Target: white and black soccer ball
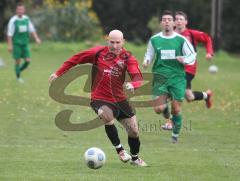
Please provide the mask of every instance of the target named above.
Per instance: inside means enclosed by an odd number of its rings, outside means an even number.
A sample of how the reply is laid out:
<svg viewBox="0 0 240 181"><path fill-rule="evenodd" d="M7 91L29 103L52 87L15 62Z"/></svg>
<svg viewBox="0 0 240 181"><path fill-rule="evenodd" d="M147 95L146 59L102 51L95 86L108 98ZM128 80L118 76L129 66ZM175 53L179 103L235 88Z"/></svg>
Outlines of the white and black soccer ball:
<svg viewBox="0 0 240 181"><path fill-rule="evenodd" d="M218 72L218 67L215 65L211 65L211 67L210 65L208 69L209 73L210 73L214 74Z"/></svg>
<svg viewBox="0 0 240 181"><path fill-rule="evenodd" d="M85 162L88 167L92 169L96 169L101 168L104 164L106 160L106 157L104 152L100 149L95 147L90 147L92 148L87 149L84 155Z"/></svg>

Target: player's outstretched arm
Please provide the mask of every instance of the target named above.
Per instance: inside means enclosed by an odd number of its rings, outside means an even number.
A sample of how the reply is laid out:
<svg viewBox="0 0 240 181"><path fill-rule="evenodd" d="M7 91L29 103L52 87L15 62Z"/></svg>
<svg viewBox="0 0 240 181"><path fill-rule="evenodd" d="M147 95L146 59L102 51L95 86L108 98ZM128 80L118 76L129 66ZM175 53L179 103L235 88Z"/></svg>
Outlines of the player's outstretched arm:
<svg viewBox="0 0 240 181"><path fill-rule="evenodd" d="M204 44L206 52L206 60L210 61L211 60L212 60L214 54L213 45L212 39L211 36L210 36L206 33L201 31L195 30L190 30L193 35L195 40L199 43L199 42Z"/></svg>

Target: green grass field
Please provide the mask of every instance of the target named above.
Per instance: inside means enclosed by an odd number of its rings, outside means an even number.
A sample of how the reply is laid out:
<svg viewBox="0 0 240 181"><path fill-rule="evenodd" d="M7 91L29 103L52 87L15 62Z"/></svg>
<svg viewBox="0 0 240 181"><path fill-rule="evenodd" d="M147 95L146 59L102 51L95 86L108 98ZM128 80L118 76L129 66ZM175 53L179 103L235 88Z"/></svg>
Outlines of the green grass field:
<svg viewBox="0 0 240 181"><path fill-rule="evenodd" d="M101 180L127 180L131 181L148 180L190 181L195 180L217 180L239 180L240 174L240 120L240 83L240 65L239 56L233 56L223 52L217 53L213 61L219 68L219 72L214 75L209 74L207 68L211 64L204 60L204 50L199 48L199 72L193 83L194 90L205 90L209 88L214 91L214 105L212 109L205 109L205 102L197 102L189 104L184 101L183 108L184 125L178 144L171 144L170 132L164 132L158 127L163 120L161 115L156 115L151 108L137 108L137 114L140 126L141 148L140 156L148 163L150 167L142 168L134 167L120 162L106 135L103 127L85 132L70 132L63 131L56 127L54 120L57 113L64 109L70 109L75 110L71 120L76 123L88 121L96 116L90 108L79 106L63 105L51 99L48 94L49 85L48 80L49 75L54 71L71 55L86 47L82 44L43 43L41 46L32 45L32 65L22 74L25 84L17 84L13 70L14 62L7 50L6 44L0 44L0 56L7 65L0 67L0 180ZM107 157L107 161L103 168L96 170L92 170L86 167L83 160L83 155L86 149L93 146L103 149ZM80 79L73 82L67 91L73 95L81 95L85 79ZM128 43L127 47L142 61L146 46L134 46ZM117 122L122 143L128 149L126 133Z"/></svg>

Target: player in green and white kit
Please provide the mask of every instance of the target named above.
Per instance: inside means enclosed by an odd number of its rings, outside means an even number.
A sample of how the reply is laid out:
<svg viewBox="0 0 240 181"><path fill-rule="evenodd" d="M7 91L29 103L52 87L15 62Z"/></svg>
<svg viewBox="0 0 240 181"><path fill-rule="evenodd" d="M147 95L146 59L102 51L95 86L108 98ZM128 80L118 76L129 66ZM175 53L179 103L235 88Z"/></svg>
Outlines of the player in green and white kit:
<svg viewBox="0 0 240 181"><path fill-rule="evenodd" d="M173 125L172 142L176 143L182 125L181 106L182 101L184 100L186 84L184 66L184 64L194 64L196 56L194 49L189 41L181 35L174 32L174 22L173 15L171 11L165 11L162 16L161 19L162 32L159 33L151 37L149 41L147 51L144 58L143 67L146 68L152 61L155 56L155 60L152 68L153 78L152 93L154 97L153 101L154 111L159 114L163 112L163 116L167 117L169 113L167 103L168 100L171 99L171 109Z"/></svg>
<svg viewBox="0 0 240 181"><path fill-rule="evenodd" d="M24 15L25 11L25 8L23 4L19 3L16 8L16 15L13 16L10 20L8 24L8 30L7 34L8 44L8 51L13 53L13 58L16 60L15 65L15 70L16 76L19 82L23 82L23 81L20 77L20 73L25 69L27 68L30 62L29 38L29 33L31 33L33 36L36 42L40 45L41 41L38 36L33 25L30 20L28 16ZM22 57L24 60L24 64L20 65Z"/></svg>

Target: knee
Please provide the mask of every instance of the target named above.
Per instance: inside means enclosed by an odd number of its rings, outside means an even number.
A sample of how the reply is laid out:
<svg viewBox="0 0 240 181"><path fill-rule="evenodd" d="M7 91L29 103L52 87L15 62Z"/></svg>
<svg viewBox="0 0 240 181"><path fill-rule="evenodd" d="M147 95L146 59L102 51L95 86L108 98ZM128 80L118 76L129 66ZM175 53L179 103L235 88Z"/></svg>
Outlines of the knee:
<svg viewBox="0 0 240 181"><path fill-rule="evenodd" d="M129 129L128 136L135 138L139 136L139 132L138 128L132 128L130 131Z"/></svg>
<svg viewBox="0 0 240 181"><path fill-rule="evenodd" d="M105 125L113 125L114 124L114 120L112 120L110 121L105 119L104 122Z"/></svg>
<svg viewBox="0 0 240 181"><path fill-rule="evenodd" d="M178 115L180 113L181 109L180 107L173 107L171 113L173 115Z"/></svg>
<svg viewBox="0 0 240 181"><path fill-rule="evenodd" d="M26 58L25 61L25 62L30 63L31 61L31 59L30 58Z"/></svg>
<svg viewBox="0 0 240 181"><path fill-rule="evenodd" d="M194 96L192 92L193 91L186 91L186 95L185 96L187 101L190 102L194 100Z"/></svg>
<svg viewBox="0 0 240 181"><path fill-rule="evenodd" d="M166 107L165 105L162 105L154 107L154 109L155 113L159 114L163 112Z"/></svg>
<svg viewBox="0 0 240 181"><path fill-rule="evenodd" d="M134 138L139 136L139 131L138 124L136 118L136 116L133 116L133 117L125 119L123 123L122 121L124 120L121 120L121 122L124 126L128 135L129 136Z"/></svg>
<svg viewBox="0 0 240 181"><path fill-rule="evenodd" d="M109 108L105 107L101 107L98 111L98 113L99 117L103 120L105 124L109 124L109 125L113 124L114 120L114 117L112 112Z"/></svg>
<svg viewBox="0 0 240 181"><path fill-rule="evenodd" d="M20 60L16 60L15 63L16 65L20 65Z"/></svg>
<svg viewBox="0 0 240 181"><path fill-rule="evenodd" d="M104 122L105 124L110 125L114 122L114 117L110 115L104 113L100 115L100 117Z"/></svg>

